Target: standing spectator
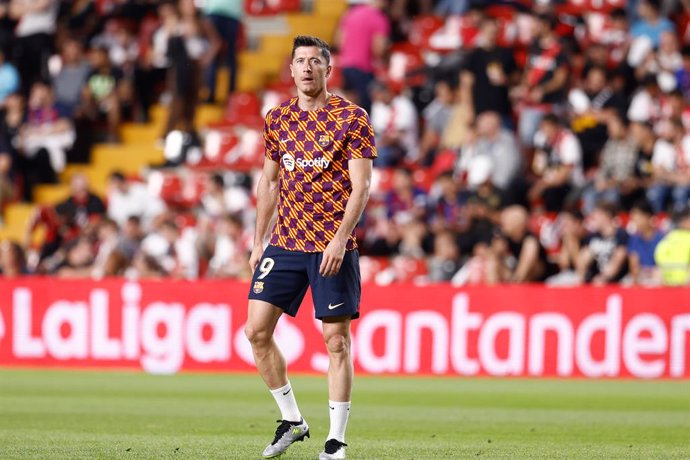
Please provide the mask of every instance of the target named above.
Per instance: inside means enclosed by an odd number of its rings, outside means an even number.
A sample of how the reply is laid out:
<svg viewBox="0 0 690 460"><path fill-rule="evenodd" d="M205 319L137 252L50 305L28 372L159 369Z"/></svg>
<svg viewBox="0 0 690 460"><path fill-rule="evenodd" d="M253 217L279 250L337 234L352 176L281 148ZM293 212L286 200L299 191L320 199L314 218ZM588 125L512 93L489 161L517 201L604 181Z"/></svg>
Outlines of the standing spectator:
<svg viewBox="0 0 690 460"><path fill-rule="evenodd" d="M663 123L661 127L661 138L656 142L652 159L653 169L653 182L647 193L647 197L656 213L665 212L670 197L674 210L680 210L687 206L690 196L690 137L685 136L684 129L681 120L675 119Z"/></svg>
<svg viewBox="0 0 690 460"><path fill-rule="evenodd" d="M12 94L20 89L20 84L19 75L14 65L6 60L7 55L4 49L0 47L0 109L4 107L5 101L8 95Z"/></svg>
<svg viewBox="0 0 690 460"><path fill-rule="evenodd" d="M62 46L61 61L61 66L60 70L54 78L52 83L55 94L56 104L61 114L66 117L73 117L82 100L82 91L91 72L91 68L89 63L84 57L83 46L79 40L69 38L64 41Z"/></svg>
<svg viewBox="0 0 690 460"><path fill-rule="evenodd" d="M369 94L370 86L374 80L374 70L382 62L389 45L389 36L391 32L391 26L388 19L382 10L386 3L381 0L348 0L351 6L342 18L338 29L336 41L339 50L340 60L344 81L343 89L349 93L348 97L368 112L372 109L372 102Z"/></svg>
<svg viewBox="0 0 690 460"><path fill-rule="evenodd" d="M106 142L120 142L119 130L122 105L125 101L125 97L128 92L125 88L126 84L123 72L118 68L112 65L107 48L98 47L91 50L90 55L91 66L93 70L89 76L83 89L83 98L87 115L93 120L105 119L107 126Z"/></svg>
<svg viewBox="0 0 690 460"><path fill-rule="evenodd" d="M16 40L14 44L15 60L21 78L24 94L27 95L33 83L37 80L46 80L49 76L47 65L48 59L52 52L59 2L55 0L12 0L9 7L10 15L19 21L15 30Z"/></svg>
<svg viewBox="0 0 690 460"><path fill-rule="evenodd" d="M690 284L690 207L678 212L677 212L674 220L676 228L669 232L658 244L654 254L655 261L660 269L663 284L667 286L686 286Z"/></svg>
<svg viewBox="0 0 690 460"><path fill-rule="evenodd" d="M654 257L655 249L663 237L663 233L655 229L653 209L645 200L637 203L632 207L630 215L631 221L634 226L635 230L630 236L628 243L628 256L630 277L633 284L656 285L660 283L660 274L655 262Z"/></svg>
<svg viewBox="0 0 690 460"><path fill-rule="evenodd" d="M424 125L425 128L420 140L420 161L424 166L428 166L432 164L437 154L444 147L443 142L444 133L449 126L449 121L453 110L455 95L455 89L450 81L440 80L435 83L434 88L435 97L423 111ZM465 127L461 125L459 126L452 126L452 130L461 130Z"/></svg>
<svg viewBox="0 0 690 460"><path fill-rule="evenodd" d="M559 119L555 115L549 114L542 120L540 130L535 136L535 144L538 150L535 154L532 168L537 177L529 192L529 197L531 201L543 200L544 208L550 212L557 212L563 208L566 201L572 201L572 197L576 195L584 180L582 165L582 154L579 142L571 132L562 126Z"/></svg>
<svg viewBox="0 0 690 460"><path fill-rule="evenodd" d="M567 59L554 29L556 24L555 18L549 15L534 15L535 38L529 49L526 66L521 84L514 88L512 95L521 105L518 129L521 144L529 148L533 147L534 136L544 115L550 112L559 112L565 101L568 78L568 72Z"/></svg>
<svg viewBox="0 0 690 460"><path fill-rule="evenodd" d="M216 55L206 68L206 86L208 90L207 102L211 103L215 101L216 95L217 73L219 64L227 64L229 72L228 95L235 91L238 66L237 56L242 25L241 21L244 14L244 0L208 0L204 3L203 12L215 29L222 42L225 54Z"/></svg>
<svg viewBox="0 0 690 460"><path fill-rule="evenodd" d="M381 82L376 82L373 86L372 96L373 102L371 109L371 121L376 137L377 148L379 156L375 161L376 166L385 167L393 167L405 162L416 160L418 155L418 117L415 106L408 96L404 94L396 94L388 84Z"/></svg>
<svg viewBox="0 0 690 460"><path fill-rule="evenodd" d="M489 18L483 18L480 24L480 36L478 40L478 46L468 56L461 74L461 98L472 106L475 117L486 111L496 112L500 115L503 125L509 127L513 125L512 118L512 107L509 95L510 85L515 83L517 78L515 61L511 50L497 46L498 26L496 20Z"/></svg>
<svg viewBox="0 0 690 460"><path fill-rule="evenodd" d="M491 247L493 256L489 265L488 279L490 283L500 283L504 282L519 283L542 281L550 274L550 267L545 250L536 237L528 231L529 214L525 208L518 206L510 206L501 212L500 227L500 232L496 233L492 242Z"/></svg>
<svg viewBox="0 0 690 460"><path fill-rule="evenodd" d="M580 281L600 285L621 281L627 272L627 251L628 237L627 233L616 225L616 207L610 203L599 202L590 216L592 231L588 234L578 257L576 271Z"/></svg>
<svg viewBox="0 0 690 460"><path fill-rule="evenodd" d="M640 0L638 5L637 12L640 18L632 24L631 30L631 34L634 39L645 37L650 40L654 48L658 47L661 41L661 36L663 32L668 31L674 32L675 28L673 24L669 19L662 17L660 13L658 0Z"/></svg>
<svg viewBox="0 0 690 460"><path fill-rule="evenodd" d="M168 78L168 89L172 95L169 111L169 116L165 128L165 135L172 131L177 129L190 134L195 133L194 120L198 103L199 92L201 87L202 69L209 65L216 55L220 47L220 40L212 24L202 16L196 8L193 0L179 0L177 14L168 18L164 24L167 34L166 55L170 63Z"/></svg>
<svg viewBox="0 0 690 460"><path fill-rule="evenodd" d="M475 155L485 155L492 160L491 182L504 193L509 190L520 172L522 165L522 157L517 147L516 141L512 132L502 127L501 120L499 113L490 111L484 111L476 118L476 128L477 138L473 150Z"/></svg>
<svg viewBox="0 0 690 460"><path fill-rule="evenodd" d="M626 121L616 114L611 114L608 121L608 131L609 139L606 143L602 152L601 164L598 169L593 183L587 186L582 195L584 212L588 214L593 210L596 203L603 200L619 205L621 204L621 195L626 195L626 197L635 192L628 187L629 179L634 176L635 165L637 158L637 147L633 139L629 137Z"/></svg>

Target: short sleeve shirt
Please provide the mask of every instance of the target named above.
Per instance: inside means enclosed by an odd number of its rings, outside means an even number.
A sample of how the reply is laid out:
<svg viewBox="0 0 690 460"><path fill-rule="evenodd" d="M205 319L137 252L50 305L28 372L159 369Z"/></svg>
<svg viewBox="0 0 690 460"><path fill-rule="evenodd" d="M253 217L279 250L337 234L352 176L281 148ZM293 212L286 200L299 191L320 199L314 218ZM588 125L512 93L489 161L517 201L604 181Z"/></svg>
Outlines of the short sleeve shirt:
<svg viewBox="0 0 690 460"><path fill-rule="evenodd" d="M360 107L337 95L331 95L325 107L315 111L305 111L299 108L297 98L292 98L267 113L264 132L267 159L279 164L279 185L278 216L269 243L290 251L323 252L335 235L344 217L346 205L352 191L348 163L351 159L374 159L377 155L373 131L367 113ZM353 233L349 238L346 247L347 251L357 247Z"/></svg>

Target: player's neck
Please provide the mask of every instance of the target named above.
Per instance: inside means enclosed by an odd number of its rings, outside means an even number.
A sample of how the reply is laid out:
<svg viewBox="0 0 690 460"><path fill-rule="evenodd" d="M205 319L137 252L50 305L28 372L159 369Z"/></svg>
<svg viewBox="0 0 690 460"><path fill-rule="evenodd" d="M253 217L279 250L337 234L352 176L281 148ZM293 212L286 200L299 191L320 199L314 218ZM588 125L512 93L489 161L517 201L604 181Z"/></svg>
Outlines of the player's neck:
<svg viewBox="0 0 690 460"><path fill-rule="evenodd" d="M322 109L326 106L331 95L325 88L317 94L313 95L309 95L302 93L298 93L298 105L301 110L308 111L313 111Z"/></svg>

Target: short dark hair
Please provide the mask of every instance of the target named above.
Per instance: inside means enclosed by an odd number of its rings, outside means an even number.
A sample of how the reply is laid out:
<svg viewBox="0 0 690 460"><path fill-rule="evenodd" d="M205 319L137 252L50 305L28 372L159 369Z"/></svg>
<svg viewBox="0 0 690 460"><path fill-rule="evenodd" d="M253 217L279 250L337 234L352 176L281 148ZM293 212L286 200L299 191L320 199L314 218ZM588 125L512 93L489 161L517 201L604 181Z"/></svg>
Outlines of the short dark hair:
<svg viewBox="0 0 690 460"><path fill-rule="evenodd" d="M648 216L654 216L654 211L650 203L645 199L640 199L633 204L630 211L636 211Z"/></svg>
<svg viewBox="0 0 690 460"><path fill-rule="evenodd" d="M327 64L330 64L331 56L330 48L328 44L324 41L319 38L314 36L303 35L299 35L294 38L292 51L291 55L293 59L297 48L302 47L316 47L321 50L321 54L326 61Z"/></svg>
<svg viewBox="0 0 690 460"><path fill-rule="evenodd" d="M619 209L617 204L613 202L605 200L598 201L595 206L595 209L603 212L612 218L616 217L618 213Z"/></svg>
<svg viewBox="0 0 690 460"><path fill-rule="evenodd" d="M552 113L547 113L542 119L542 123L548 123L559 126L563 124L560 118L556 115Z"/></svg>

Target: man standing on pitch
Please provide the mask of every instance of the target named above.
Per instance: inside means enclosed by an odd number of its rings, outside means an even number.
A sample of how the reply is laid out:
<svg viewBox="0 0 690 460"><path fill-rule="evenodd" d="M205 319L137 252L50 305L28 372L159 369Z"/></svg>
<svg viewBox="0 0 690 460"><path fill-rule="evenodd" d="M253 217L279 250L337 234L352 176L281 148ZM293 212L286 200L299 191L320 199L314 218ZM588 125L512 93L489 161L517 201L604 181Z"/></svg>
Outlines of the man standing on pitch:
<svg viewBox="0 0 690 460"><path fill-rule="evenodd" d="M264 459L281 455L293 443L309 436L309 427L299 411L292 388L288 380L285 360L273 339L273 332L282 313L295 316L307 289L311 287L316 317L322 321L323 335L330 359L328 374L330 429L320 460L345 459L345 432L349 413L353 371L350 349L350 322L359 316L360 286L359 262L353 232L368 199L372 162L376 155L373 132L366 112L355 104L327 91L326 81L331 72L329 46L319 38L298 35L294 40L290 69L299 95L276 107L267 114L264 131L266 156L258 190L256 234L250 264L254 273L250 290L246 335L251 343L257 367L280 408L281 418L274 440L263 452ZM264 252L263 242L276 205L279 214L268 245Z"/></svg>

